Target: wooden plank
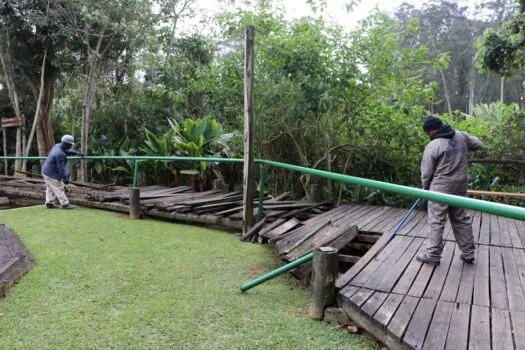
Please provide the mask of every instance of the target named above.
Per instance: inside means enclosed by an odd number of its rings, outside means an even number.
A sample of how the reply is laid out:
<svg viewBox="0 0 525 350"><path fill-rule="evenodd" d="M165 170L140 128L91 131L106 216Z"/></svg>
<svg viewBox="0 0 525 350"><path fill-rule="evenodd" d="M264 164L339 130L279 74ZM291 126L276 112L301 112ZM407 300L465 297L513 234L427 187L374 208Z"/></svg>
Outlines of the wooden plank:
<svg viewBox="0 0 525 350"><path fill-rule="evenodd" d="M359 226L361 231L370 232L380 232L378 231L374 231L373 228L375 227L383 221L395 213L395 208L387 207L381 207L383 208L378 208L375 212L375 214L381 214L379 215L374 215L374 213L370 213L374 218L375 219L369 221L366 225Z"/></svg>
<svg viewBox="0 0 525 350"><path fill-rule="evenodd" d="M364 313L372 317L380 307L386 299L388 295L387 293L377 292L377 291L373 293L373 295L362 305L361 309Z"/></svg>
<svg viewBox="0 0 525 350"><path fill-rule="evenodd" d="M480 230L479 243L482 244L489 244L490 240L490 214L484 213L482 213L481 220L481 226Z"/></svg>
<svg viewBox="0 0 525 350"><path fill-rule="evenodd" d="M515 220L516 229L517 229L519 237L523 247L525 248L525 222L520 220Z"/></svg>
<svg viewBox="0 0 525 350"><path fill-rule="evenodd" d="M507 219L508 221L509 234L511 239L512 245L512 247L517 248L523 248L523 247L518 231L516 224L516 220L512 219Z"/></svg>
<svg viewBox="0 0 525 350"><path fill-rule="evenodd" d="M472 228L473 232L474 242L477 243L479 242L480 231L481 225L481 213L479 212L474 212L472 224Z"/></svg>
<svg viewBox="0 0 525 350"><path fill-rule="evenodd" d="M410 263L414 258L415 255L419 250L424 240L423 238L414 238L410 245L407 249L399 259L377 285L376 284L376 289L381 291L390 292L393 288L396 283L407 269Z"/></svg>
<svg viewBox="0 0 525 350"><path fill-rule="evenodd" d="M346 286L346 287L340 290L338 294L342 296L344 300L345 300L349 301L352 296L359 291L360 288L359 287L351 286Z"/></svg>
<svg viewBox="0 0 525 350"><path fill-rule="evenodd" d="M497 217L499 224L499 228L501 240L501 245L507 247L512 247L512 241L510 236L509 219L502 217Z"/></svg>
<svg viewBox="0 0 525 350"><path fill-rule="evenodd" d="M486 306L490 306L489 289L490 289L489 272L489 247L485 245L479 245L478 247L477 260L475 266L475 279L474 284L473 303L477 305Z"/></svg>
<svg viewBox="0 0 525 350"><path fill-rule="evenodd" d="M513 252L512 248L501 248L501 255L503 260L503 264L506 283L507 297L508 297L509 307L510 310L525 311L525 305L523 302L525 299L520 283L519 284L520 279L517 264Z"/></svg>
<svg viewBox="0 0 525 350"><path fill-rule="evenodd" d="M380 324L386 327L392 318L402 301L404 297L403 295L391 293L383 303L379 309L374 315L374 320Z"/></svg>
<svg viewBox="0 0 525 350"><path fill-rule="evenodd" d="M436 306L435 311L430 324L427 335L424 342L423 349L434 350L440 350L444 349L446 344L447 338L447 331L449 328L450 323L454 305L454 303L449 302L439 301Z"/></svg>
<svg viewBox="0 0 525 350"><path fill-rule="evenodd" d="M404 342L416 349L421 349L424 343L425 337L430 324L432 318L433 312L436 306L436 301L429 299L421 298L409 324L406 332L403 338Z"/></svg>
<svg viewBox="0 0 525 350"><path fill-rule="evenodd" d="M268 224L263 228L261 230L259 233L260 236L262 236L266 233L270 231L279 226L285 222L287 222L283 219L278 219Z"/></svg>
<svg viewBox="0 0 525 350"><path fill-rule="evenodd" d="M375 232L385 232L389 231L388 228L398 223L401 219L400 214L404 213L404 210L400 209L395 209L391 211L391 213L387 216L383 217L381 221L371 228L370 231Z"/></svg>
<svg viewBox="0 0 525 350"><path fill-rule="evenodd" d="M513 249L513 253L517 268L518 274L518 279L521 286L523 292L525 293L525 251L522 249L515 249L517 248Z"/></svg>
<svg viewBox="0 0 525 350"><path fill-rule="evenodd" d="M265 224L267 219L266 217L262 217L264 218L258 222L243 233L240 238L241 241L245 241L251 238L259 232Z"/></svg>
<svg viewBox="0 0 525 350"><path fill-rule="evenodd" d="M358 233L357 227L348 221L344 221L339 220L336 224L331 224L319 231L287 254L286 259L290 261L298 258L312 251L316 248L326 245L335 240L340 236L348 232L351 227L354 226L356 230L353 230L353 236L347 238L347 243L354 239Z"/></svg>
<svg viewBox="0 0 525 350"><path fill-rule="evenodd" d="M393 232L393 231L401 221L406 212L404 209L398 209L397 216L398 217L393 217L391 221L385 224L381 229L381 231L386 232Z"/></svg>
<svg viewBox="0 0 525 350"><path fill-rule="evenodd" d="M453 309L445 347L445 349L450 350L466 350L468 346L469 329L470 313L470 306L465 304L457 303Z"/></svg>
<svg viewBox="0 0 525 350"><path fill-rule="evenodd" d="M514 350L512 335L510 319L510 315L508 310L503 310L496 308L491 308L492 322L491 334L492 336L492 348L500 350ZM519 330L522 332L524 330Z"/></svg>
<svg viewBox="0 0 525 350"><path fill-rule="evenodd" d="M490 323L490 312L488 307L476 305L472 305L471 316L471 320L474 320L470 323L469 342L469 350L490 350L491 348ZM493 349L498 349L497 347Z"/></svg>
<svg viewBox="0 0 525 350"><path fill-rule="evenodd" d="M417 297L421 297L425 290L431 277L435 267L434 265L427 264L423 264L419 262L422 266L413 284L408 293L409 295Z"/></svg>
<svg viewBox="0 0 525 350"><path fill-rule="evenodd" d="M499 228L499 221L497 216L491 214L490 216L489 214L490 220L490 244L494 246L498 246L501 245L501 236Z"/></svg>
<svg viewBox="0 0 525 350"><path fill-rule="evenodd" d="M454 254L446 280L440 298L440 300L448 301L452 302L456 300L458 290L462 272L463 266L463 262L460 258L461 251L457 245L456 245Z"/></svg>
<svg viewBox="0 0 525 350"><path fill-rule="evenodd" d="M374 272L378 270L385 260L397 249L398 245L402 242L405 237L404 236L395 237L374 259L369 262L366 266L351 282L351 285L362 286L367 282Z"/></svg>
<svg viewBox="0 0 525 350"><path fill-rule="evenodd" d="M273 239L277 238L278 237L295 228L300 225L300 223L297 219L293 218L276 227L265 232L265 233L261 235L266 238ZM283 220L285 219L279 219L275 221Z"/></svg>
<svg viewBox="0 0 525 350"><path fill-rule="evenodd" d="M474 284L476 269L476 264L468 264L463 264L463 269L461 275L460 283L457 295L456 300L459 303L471 304L472 302Z"/></svg>
<svg viewBox="0 0 525 350"><path fill-rule="evenodd" d="M409 217L403 226L398 233L398 235L411 235L409 234L423 219L426 223L427 217L426 212L418 211L414 211ZM415 234L411 234L412 237Z"/></svg>
<svg viewBox="0 0 525 350"><path fill-rule="evenodd" d="M493 308L508 309L508 302L506 286L505 281L505 277L502 260L501 253L501 248L496 246L489 246L490 262L490 285L491 305Z"/></svg>
<svg viewBox="0 0 525 350"><path fill-rule="evenodd" d="M525 349L525 312L515 311L517 310L510 310L511 316L513 332L516 345L516 349Z"/></svg>
<svg viewBox="0 0 525 350"><path fill-rule="evenodd" d="M362 288L350 298L350 301L359 307L365 303L368 299L374 292L374 291L369 289L363 288Z"/></svg>
<svg viewBox="0 0 525 350"><path fill-rule="evenodd" d="M393 290L391 290L395 293L403 294L407 294L411 287L414 281L418 275L421 268L423 265L414 258L410 262L408 266L397 282Z"/></svg>
<svg viewBox="0 0 525 350"><path fill-rule="evenodd" d="M445 283L452 260L454 252L455 243L449 241L445 243L442 255L441 264L436 267L435 271L423 296L426 298L435 299L439 299Z"/></svg>
<svg viewBox="0 0 525 350"><path fill-rule="evenodd" d="M355 239L356 242L361 242L368 243L373 245L374 244L379 240L380 236L381 235L371 234L365 234L359 233Z"/></svg>
<svg viewBox="0 0 525 350"><path fill-rule="evenodd" d="M415 309L420 299L415 297L409 296L405 296L391 320L388 325L387 328L389 332L398 338L401 339L411 319Z"/></svg>
<svg viewBox="0 0 525 350"><path fill-rule="evenodd" d="M310 237L315 235L323 230L328 227L332 226L332 220L327 218L324 223L322 222L310 228L304 226L299 228L299 230L292 235L286 237L277 241L276 246L279 255L285 254L289 252L306 241Z"/></svg>
<svg viewBox="0 0 525 350"><path fill-rule="evenodd" d="M407 233L408 234L406 235L426 238L426 229L424 229L428 227L428 218L426 215L411 231Z"/></svg>
<svg viewBox="0 0 525 350"><path fill-rule="evenodd" d="M392 268L410 245L414 239L413 237L403 236L398 236L399 242L395 250L388 256L374 273L370 277L364 286L373 289L377 289L377 288L384 278L388 276L391 272ZM405 266L401 267L404 269Z"/></svg>
<svg viewBox="0 0 525 350"><path fill-rule="evenodd" d="M365 232L369 230L365 229L369 226L369 224L389 210L389 208L387 207L380 207L375 210L371 212L366 216L362 218L362 220L355 224L358 226L360 230Z"/></svg>
<svg viewBox="0 0 525 350"><path fill-rule="evenodd" d="M341 254L338 254L338 258L339 262L349 263L354 264L358 262L361 257L357 256Z"/></svg>

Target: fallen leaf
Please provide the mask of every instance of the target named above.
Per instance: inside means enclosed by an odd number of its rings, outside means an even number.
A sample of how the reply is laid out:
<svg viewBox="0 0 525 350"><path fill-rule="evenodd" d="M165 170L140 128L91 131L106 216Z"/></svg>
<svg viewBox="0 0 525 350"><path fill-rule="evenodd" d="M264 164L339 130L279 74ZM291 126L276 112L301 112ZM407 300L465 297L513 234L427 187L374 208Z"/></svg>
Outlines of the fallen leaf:
<svg viewBox="0 0 525 350"><path fill-rule="evenodd" d="M5 314L1 313L0 314L0 318L5 316Z"/></svg>
<svg viewBox="0 0 525 350"><path fill-rule="evenodd" d="M123 280L120 280L121 285L127 286L129 283L127 280L121 279Z"/></svg>

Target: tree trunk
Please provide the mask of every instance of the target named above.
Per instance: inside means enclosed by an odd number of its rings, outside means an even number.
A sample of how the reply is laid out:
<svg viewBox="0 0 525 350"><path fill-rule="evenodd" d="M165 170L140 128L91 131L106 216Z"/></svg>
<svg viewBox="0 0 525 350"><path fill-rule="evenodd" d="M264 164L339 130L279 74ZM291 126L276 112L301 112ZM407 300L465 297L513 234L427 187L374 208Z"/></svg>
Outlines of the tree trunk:
<svg viewBox="0 0 525 350"><path fill-rule="evenodd" d="M0 61L3 67L4 74L8 91L8 95L12 106L17 117L21 116L19 104L18 96L12 73L13 73L10 56L8 49L4 53L2 48L0 51ZM16 136L16 151L15 155L19 157L23 154L22 141L22 132L20 128L18 128ZM22 160L15 160L15 176L17 176L17 170L21 170ZM7 47L9 48L10 43L7 37Z"/></svg>
<svg viewBox="0 0 525 350"><path fill-rule="evenodd" d="M91 114L93 102L94 94L94 90L93 86L94 82L94 78L96 70L96 57L91 57L89 65L89 72L86 83L86 91L84 97L82 114L81 135L81 151L84 155L88 153L88 143L90 130L91 120ZM81 161L80 181L84 182L88 181L87 165L87 161Z"/></svg>
<svg viewBox="0 0 525 350"><path fill-rule="evenodd" d="M42 67L40 83L40 89L37 89L38 93L35 97L37 102L37 108L30 135L23 155L28 156L30 153L32 142L35 132L37 136L37 140L38 156L46 156L54 144L54 135L52 126L51 113L54 89L54 80L55 78L53 69L50 63L47 59L47 50L45 50ZM23 163L23 171L25 171L26 165L26 160ZM33 88L33 93L35 96L36 92Z"/></svg>
<svg viewBox="0 0 525 350"><path fill-rule="evenodd" d="M472 115L475 102L475 82L476 76L475 71L476 73L475 64L475 55L473 55L472 60L470 76L469 89L469 95L468 110L467 114Z"/></svg>
<svg viewBox="0 0 525 350"><path fill-rule="evenodd" d="M442 70L441 69L439 70L441 77L445 96L446 104L447 102L448 113L452 114L452 110L450 101L448 88L444 74Z"/></svg>

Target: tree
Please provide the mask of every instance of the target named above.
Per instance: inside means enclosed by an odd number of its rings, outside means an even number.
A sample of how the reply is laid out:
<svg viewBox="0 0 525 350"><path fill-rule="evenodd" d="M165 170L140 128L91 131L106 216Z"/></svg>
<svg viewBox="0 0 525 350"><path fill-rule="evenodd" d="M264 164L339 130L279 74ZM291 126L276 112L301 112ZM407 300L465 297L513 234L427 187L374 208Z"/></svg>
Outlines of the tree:
<svg viewBox="0 0 525 350"><path fill-rule="evenodd" d="M89 138L92 120L92 111L95 94L97 90L96 79L101 72L104 61L110 58L115 58L120 56L132 47L132 43L147 32L145 29L151 22L149 3L141 0L115 0L103 2L97 1L66 0L54 12L53 22L60 26L63 32L78 40L77 48L83 58L85 90L82 107L81 138L81 153L88 154ZM87 181L87 162L83 161L81 165L81 173L80 177L82 181ZM141 17L141 22L136 20L139 13Z"/></svg>

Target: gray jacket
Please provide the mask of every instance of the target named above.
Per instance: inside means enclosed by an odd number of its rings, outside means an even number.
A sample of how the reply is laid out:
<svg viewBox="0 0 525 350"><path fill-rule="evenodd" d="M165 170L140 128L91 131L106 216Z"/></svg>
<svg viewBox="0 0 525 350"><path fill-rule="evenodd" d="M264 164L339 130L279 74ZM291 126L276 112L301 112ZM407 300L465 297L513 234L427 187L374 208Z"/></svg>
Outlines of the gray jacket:
<svg viewBox="0 0 525 350"><path fill-rule="evenodd" d="M479 149L481 147L481 143L479 139L470 135L466 132L456 131L446 125L448 135L435 135L430 143L426 146L421 164L421 176L423 189L439 192L453 194L465 194L468 188L468 163L467 152Z"/></svg>

